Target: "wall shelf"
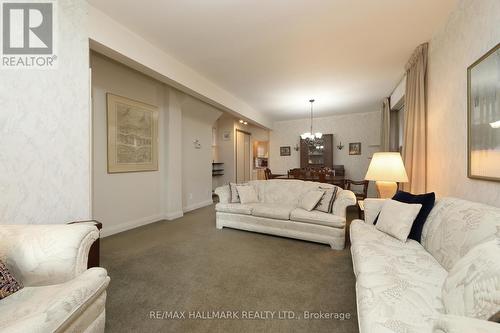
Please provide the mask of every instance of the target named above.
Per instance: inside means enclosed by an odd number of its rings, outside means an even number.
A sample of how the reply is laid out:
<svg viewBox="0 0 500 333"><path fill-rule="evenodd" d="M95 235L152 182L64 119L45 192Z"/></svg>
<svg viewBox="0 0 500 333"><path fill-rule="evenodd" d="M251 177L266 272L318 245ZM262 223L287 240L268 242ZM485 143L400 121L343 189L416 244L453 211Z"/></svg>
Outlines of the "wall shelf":
<svg viewBox="0 0 500 333"><path fill-rule="evenodd" d="M213 162L212 165L212 175L213 177L218 176L223 176L224 174L224 163L222 162Z"/></svg>

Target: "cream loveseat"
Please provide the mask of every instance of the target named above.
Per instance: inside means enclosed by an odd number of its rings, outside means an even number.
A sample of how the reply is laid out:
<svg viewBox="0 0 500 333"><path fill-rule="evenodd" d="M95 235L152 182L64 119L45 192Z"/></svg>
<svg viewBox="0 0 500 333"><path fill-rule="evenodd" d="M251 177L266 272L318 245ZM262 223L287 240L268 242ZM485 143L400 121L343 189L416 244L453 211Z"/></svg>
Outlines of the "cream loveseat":
<svg viewBox="0 0 500 333"><path fill-rule="evenodd" d="M255 188L259 202L250 204L230 203L230 189L229 184L218 188L214 191L219 197L219 202L216 206L216 225L218 229L227 227L288 237L328 244L334 249L339 250L344 248L345 244L346 206L356 205L355 195L350 191L338 188L331 214L315 210L309 211L298 207L300 200L307 192L319 188L331 188L335 185L297 180L256 180L248 183Z"/></svg>
<svg viewBox="0 0 500 333"><path fill-rule="evenodd" d="M376 229L373 223L384 201L379 199L366 199L364 203L365 221L357 220L352 222L350 229L352 259L355 273L359 328L361 333L392 333L396 332L415 333L433 332L438 333L473 333L500 332L500 324L486 320L500 310L500 209L481 204L453 198L443 198L437 202L428 217L423 230L421 244L413 240L408 240L404 243Z"/></svg>
<svg viewBox="0 0 500 333"><path fill-rule="evenodd" d="M24 288L5 298L0 300L0 332L76 332L104 332L106 291L110 280L105 269L101 268L87 269L87 262L90 246L100 236L96 226L82 224L71 225L0 225L0 257L14 277L23 284Z"/></svg>

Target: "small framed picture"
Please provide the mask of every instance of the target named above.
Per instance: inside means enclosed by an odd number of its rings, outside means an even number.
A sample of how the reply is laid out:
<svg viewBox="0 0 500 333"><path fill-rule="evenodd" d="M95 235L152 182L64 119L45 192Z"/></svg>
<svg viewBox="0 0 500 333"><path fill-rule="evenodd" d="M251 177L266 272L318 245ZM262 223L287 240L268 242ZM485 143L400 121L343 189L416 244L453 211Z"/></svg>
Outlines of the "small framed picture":
<svg viewBox="0 0 500 333"><path fill-rule="evenodd" d="M222 135L222 139L225 141L227 141L231 140L231 132L229 131L223 131Z"/></svg>
<svg viewBox="0 0 500 333"><path fill-rule="evenodd" d="M289 146L283 146L281 147L280 148L280 156L290 156L291 154L291 147Z"/></svg>
<svg viewBox="0 0 500 333"><path fill-rule="evenodd" d="M357 143L349 143L349 155L361 155L361 143L359 142L355 142Z"/></svg>

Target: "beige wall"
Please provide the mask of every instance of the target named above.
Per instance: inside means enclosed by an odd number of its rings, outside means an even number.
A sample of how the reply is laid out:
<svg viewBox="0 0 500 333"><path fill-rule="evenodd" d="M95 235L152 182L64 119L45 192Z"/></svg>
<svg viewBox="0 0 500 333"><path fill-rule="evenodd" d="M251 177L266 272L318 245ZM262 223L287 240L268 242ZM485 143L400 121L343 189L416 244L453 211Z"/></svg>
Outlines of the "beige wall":
<svg viewBox="0 0 500 333"><path fill-rule="evenodd" d="M500 40L500 0L460 0L446 23L430 42L429 57L429 71L428 78L429 86L428 109L428 170L427 185L429 191L435 191L438 196L454 196L500 206L500 182L474 180L467 178L467 67L496 45Z"/></svg>
<svg viewBox="0 0 500 333"><path fill-rule="evenodd" d="M252 124L244 125L239 123L239 119L225 112L217 121L215 125L217 130L216 135L216 139L215 156L217 156L217 162L224 162L224 176L218 177L214 177L213 184L214 188L231 182L235 182L236 175L235 166L236 168L235 157L235 138L236 128L250 133L251 135L250 169L253 174L253 143L256 141L268 141L270 138L269 130ZM230 140L223 140L223 133L226 131L230 133Z"/></svg>
<svg viewBox="0 0 500 333"><path fill-rule="evenodd" d="M0 153L0 224L24 224L28 223L43 224L64 223L74 220L90 218L90 130L88 42L87 29L87 1L60 0L53 3L57 6L58 20L58 29L56 33L58 69L42 70L19 69L2 70L0 76L0 141L2 145Z"/></svg>
<svg viewBox="0 0 500 333"><path fill-rule="evenodd" d="M183 211L189 211L212 203L212 127L222 112L203 102L189 96L185 96L182 105L182 164L178 164L182 169L182 175ZM194 145L194 140L198 140L200 145L198 149Z"/></svg>
<svg viewBox="0 0 500 333"><path fill-rule="evenodd" d="M346 173L346 177L356 180L363 180L373 153L379 151L380 137L381 115L379 110L373 112L339 115L314 119L314 129L325 134L334 134L333 163L336 164L344 165ZM270 168L273 173L285 173L290 169L295 168L300 166L300 151L296 151L292 148L299 143L299 135L310 128L310 119L299 119L297 120L281 121L275 122L271 132L270 159ZM349 142L362 142L361 155L348 155ZM280 146L291 146L291 156L280 156L279 150ZM372 183L369 188L369 194L373 196L375 195L374 185ZM336 147L341 141L344 146L343 150L338 150Z"/></svg>
<svg viewBox="0 0 500 333"><path fill-rule="evenodd" d="M103 235L108 235L142 225L164 219L172 219L182 216L183 212L210 204L212 179L211 172L211 136L212 126L221 112L210 106L149 77L96 53L92 53L91 58L92 71L93 115L93 144L94 148L93 173L93 218L103 222ZM106 92L108 92L157 106L159 110L159 171L107 174ZM195 149L193 142L196 138L200 141L201 149Z"/></svg>

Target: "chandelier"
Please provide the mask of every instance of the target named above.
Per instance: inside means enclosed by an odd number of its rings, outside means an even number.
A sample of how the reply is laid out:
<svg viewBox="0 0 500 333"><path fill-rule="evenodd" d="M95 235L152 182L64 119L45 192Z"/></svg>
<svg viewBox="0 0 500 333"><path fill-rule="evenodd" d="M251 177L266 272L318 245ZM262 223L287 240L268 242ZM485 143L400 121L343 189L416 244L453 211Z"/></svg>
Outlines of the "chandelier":
<svg viewBox="0 0 500 333"><path fill-rule="evenodd" d="M307 132L300 135L301 139L311 148L316 149L323 149L324 147L322 138L323 134L320 132L313 133L313 104L315 100L313 99L312 99L308 101L311 103L310 120L310 132Z"/></svg>

